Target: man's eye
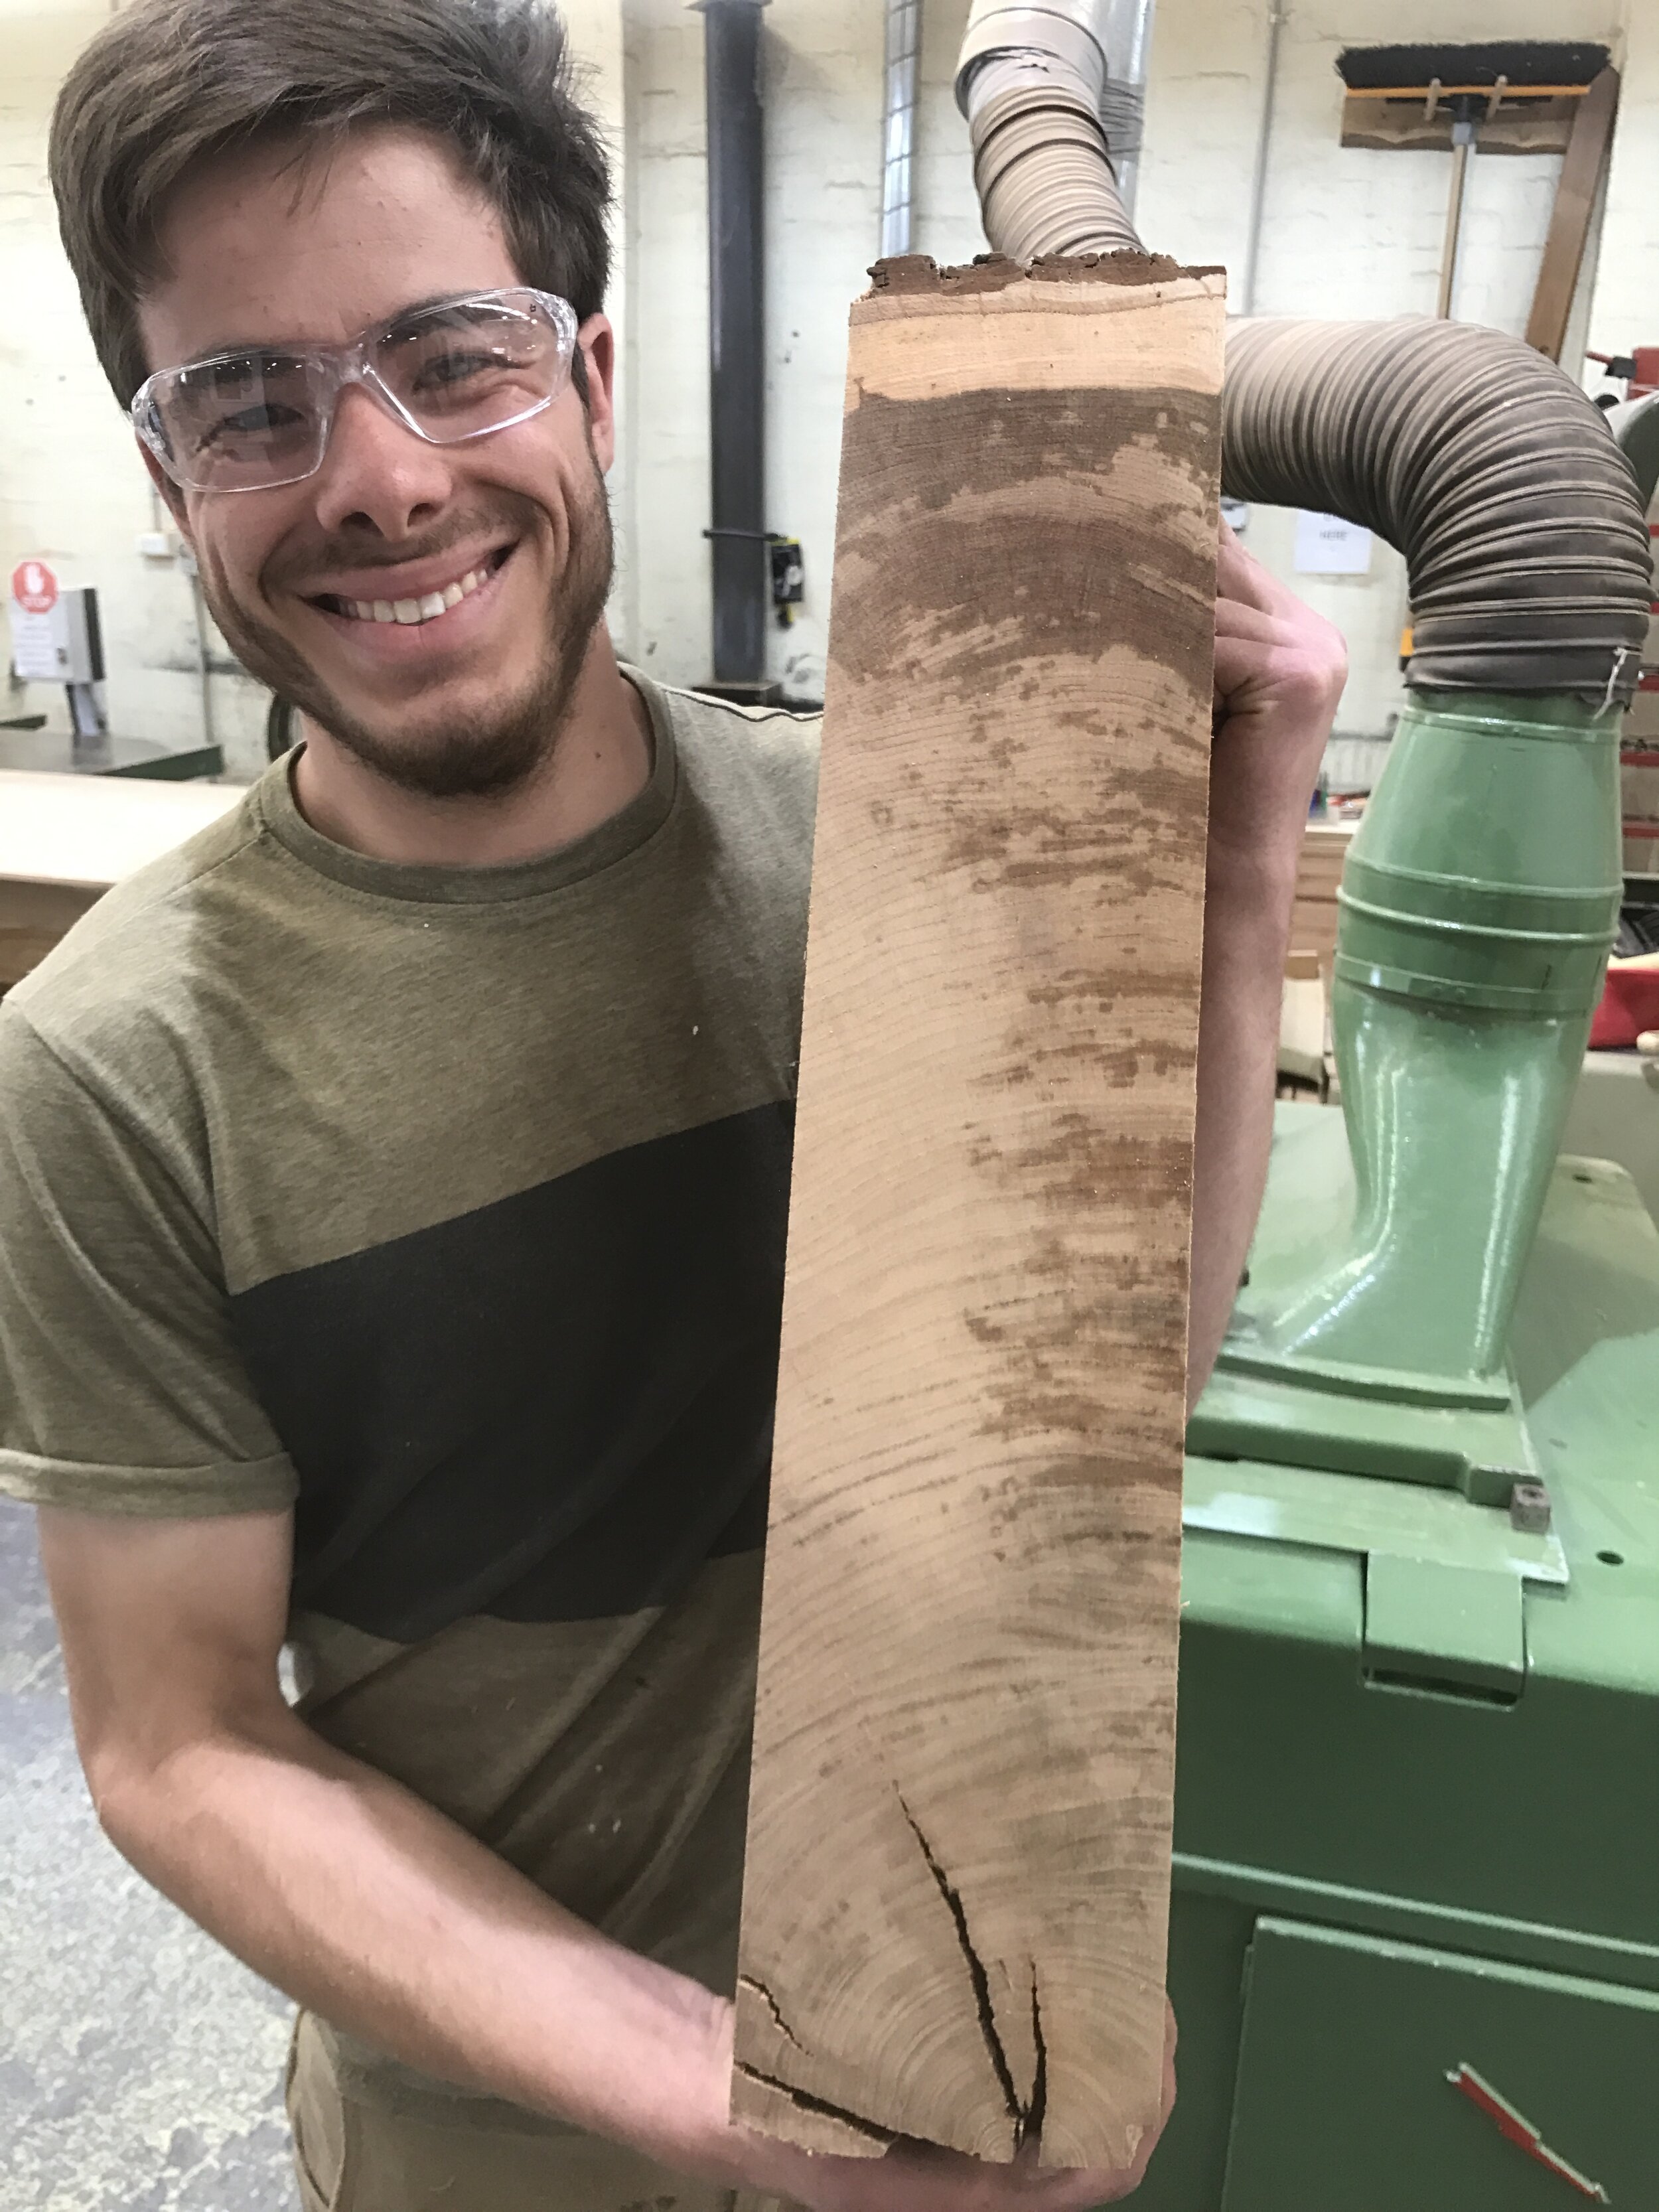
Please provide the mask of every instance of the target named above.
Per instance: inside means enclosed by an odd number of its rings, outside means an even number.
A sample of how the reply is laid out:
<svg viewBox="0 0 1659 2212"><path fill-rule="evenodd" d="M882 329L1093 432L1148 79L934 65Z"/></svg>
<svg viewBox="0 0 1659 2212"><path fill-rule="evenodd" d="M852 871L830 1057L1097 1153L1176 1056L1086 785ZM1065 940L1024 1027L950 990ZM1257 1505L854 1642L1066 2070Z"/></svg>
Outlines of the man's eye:
<svg viewBox="0 0 1659 2212"><path fill-rule="evenodd" d="M298 410L275 403L260 403L222 416L207 427L198 443L204 450L240 439L263 436L295 426L301 419Z"/></svg>
<svg viewBox="0 0 1659 2212"><path fill-rule="evenodd" d="M425 364L416 381L416 390L443 391L495 370L510 368L513 364L504 356L492 352L478 351L471 353L447 353L438 356Z"/></svg>

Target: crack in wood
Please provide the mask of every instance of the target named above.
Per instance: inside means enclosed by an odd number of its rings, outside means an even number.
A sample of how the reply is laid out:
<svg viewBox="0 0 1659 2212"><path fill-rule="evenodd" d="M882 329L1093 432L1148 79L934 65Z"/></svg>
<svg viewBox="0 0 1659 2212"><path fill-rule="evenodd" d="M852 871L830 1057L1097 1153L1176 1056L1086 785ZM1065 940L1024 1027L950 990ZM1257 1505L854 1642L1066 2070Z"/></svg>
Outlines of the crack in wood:
<svg viewBox="0 0 1659 2212"><path fill-rule="evenodd" d="M741 2058L734 2059L734 2070L748 2080L777 2093L802 2112L831 2119L886 2148L895 2141L895 2131L882 2128L855 2113L828 2100L799 2088L782 2078L765 2073Z"/></svg>
<svg viewBox="0 0 1659 2212"><path fill-rule="evenodd" d="M739 1974L738 1985L752 1991L763 2003L780 2033L791 2045L805 2054L805 2047L786 2021L773 1994L765 1984L751 1975Z"/></svg>
<svg viewBox="0 0 1659 2212"><path fill-rule="evenodd" d="M987 1971L974 1946L960 1893L950 1881L901 1791L895 1790L899 1803L951 1919L973 1989L981 2034L1012 2125L1014 2148L1039 2139L1047 2094L1047 2053L1042 2031L1034 1964L1032 1979L1032 2010L1036 2058L1030 2100L1021 2100L996 2022Z"/></svg>
<svg viewBox="0 0 1659 2212"><path fill-rule="evenodd" d="M1040 2150L1048 2093L1047 2051L1041 2014L1036 1964L1033 1960L1031 1977L1031 2021L1035 2055L1031 2095L1023 2120L1016 2133L1016 2149L1029 2141Z"/></svg>

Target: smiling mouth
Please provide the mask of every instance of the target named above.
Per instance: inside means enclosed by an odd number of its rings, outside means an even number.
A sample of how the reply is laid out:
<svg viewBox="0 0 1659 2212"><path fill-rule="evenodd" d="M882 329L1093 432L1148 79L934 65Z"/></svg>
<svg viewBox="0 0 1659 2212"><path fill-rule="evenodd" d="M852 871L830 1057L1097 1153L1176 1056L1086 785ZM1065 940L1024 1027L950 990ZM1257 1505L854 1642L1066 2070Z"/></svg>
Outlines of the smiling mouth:
<svg viewBox="0 0 1659 2212"><path fill-rule="evenodd" d="M333 615L360 622L418 626L441 618L498 574L514 548L509 544L498 549L477 567L418 599L361 600L329 593L315 594L310 603Z"/></svg>

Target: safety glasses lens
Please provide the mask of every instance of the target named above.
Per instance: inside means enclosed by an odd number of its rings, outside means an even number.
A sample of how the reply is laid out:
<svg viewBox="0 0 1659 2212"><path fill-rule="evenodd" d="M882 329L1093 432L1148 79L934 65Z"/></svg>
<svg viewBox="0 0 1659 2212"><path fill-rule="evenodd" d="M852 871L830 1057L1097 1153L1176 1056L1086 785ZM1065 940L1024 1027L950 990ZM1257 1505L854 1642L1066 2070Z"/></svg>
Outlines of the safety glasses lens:
<svg viewBox="0 0 1659 2212"><path fill-rule="evenodd" d="M190 486L205 489L235 489L268 484L306 475L319 463L326 424L329 380L322 364L291 354L254 352L228 356L172 372L152 394L152 417L177 468Z"/></svg>
<svg viewBox="0 0 1659 2212"><path fill-rule="evenodd" d="M529 290L471 297L413 312L351 347L287 350L274 349L220 356L157 376L141 404L140 424L179 481L195 489L234 491L299 481L321 465L337 397L343 381L363 380L432 443L452 444L522 421L550 404L568 374L574 325L568 309Z"/></svg>
<svg viewBox="0 0 1659 2212"><path fill-rule="evenodd" d="M376 374L426 435L437 443L456 442L521 418L546 404L558 391L568 363L562 334L550 317L532 305L475 300L447 305L404 318L381 337L374 356Z"/></svg>

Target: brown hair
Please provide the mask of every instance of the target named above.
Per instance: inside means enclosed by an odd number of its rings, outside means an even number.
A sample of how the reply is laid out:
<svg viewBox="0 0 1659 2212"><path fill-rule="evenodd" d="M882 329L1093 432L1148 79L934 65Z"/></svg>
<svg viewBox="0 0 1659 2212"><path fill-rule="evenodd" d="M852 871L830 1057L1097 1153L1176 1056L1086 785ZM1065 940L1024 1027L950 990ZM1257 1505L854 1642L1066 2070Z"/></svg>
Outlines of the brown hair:
<svg viewBox="0 0 1659 2212"><path fill-rule="evenodd" d="M262 137L337 134L361 122L391 123L433 132L448 143L498 212L521 281L568 299L582 321L602 307L608 271L609 167L598 125L573 94L570 58L561 18L544 0L140 0L94 38L69 73L54 111L48 158L62 235L100 363L124 406L149 373L137 325L137 303L164 267L158 238L167 197L188 173L218 154Z"/></svg>

